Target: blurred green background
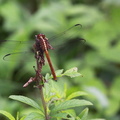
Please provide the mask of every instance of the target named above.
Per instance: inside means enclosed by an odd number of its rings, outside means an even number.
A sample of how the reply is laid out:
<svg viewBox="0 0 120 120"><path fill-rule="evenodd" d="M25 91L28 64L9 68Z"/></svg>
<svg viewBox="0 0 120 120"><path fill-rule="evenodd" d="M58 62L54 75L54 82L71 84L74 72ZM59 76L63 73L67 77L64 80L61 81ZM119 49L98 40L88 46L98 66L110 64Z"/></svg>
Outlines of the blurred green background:
<svg viewBox="0 0 120 120"><path fill-rule="evenodd" d="M32 84L25 88L22 87L23 85L30 77L35 75L35 72L33 68L36 62L26 62L26 61L35 57L31 55L29 57L24 56L16 57L16 62L11 62L5 61L1 58L6 54L12 52L17 48L21 51L26 49L30 46L27 44L20 45L19 42L17 46L8 42L4 43L3 40L34 41L34 35L40 33L42 30L46 35L50 36L54 35L72 26L77 23L79 23L83 26L78 33L74 35L72 39L66 39L59 41L55 41L57 45L63 45L56 52L52 51L50 53L55 69L62 69L66 70L76 66L79 70L83 77L78 77L73 79L65 77L60 79L59 81L67 83L69 92L67 93L69 94L74 91L81 90L85 91L90 94L85 98L91 101L94 105L90 109L89 114L89 118L104 118L107 120L119 120L120 116L120 0L0 0L0 109L5 110L15 115L17 111L24 110L24 106L14 101L10 101L8 98L9 95L16 94L25 95L32 98L37 99L39 98L37 93ZM85 38L86 42L81 44L77 41L76 37L80 37ZM44 68L43 73L50 72L47 62Z"/></svg>

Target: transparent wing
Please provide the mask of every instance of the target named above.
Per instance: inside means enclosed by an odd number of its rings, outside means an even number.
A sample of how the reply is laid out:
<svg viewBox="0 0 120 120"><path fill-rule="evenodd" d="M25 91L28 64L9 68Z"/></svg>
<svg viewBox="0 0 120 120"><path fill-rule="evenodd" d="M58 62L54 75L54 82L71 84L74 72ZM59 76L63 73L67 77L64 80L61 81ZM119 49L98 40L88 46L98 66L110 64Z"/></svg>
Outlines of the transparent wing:
<svg viewBox="0 0 120 120"><path fill-rule="evenodd" d="M69 28L64 31L57 34L56 35L49 38L48 37L49 42L54 46L52 47L63 44L70 41L70 40L75 39L77 38L79 41L80 42L85 42L85 40L81 37L80 32L82 25L80 24L77 24L73 25L73 26Z"/></svg>
<svg viewBox="0 0 120 120"><path fill-rule="evenodd" d="M77 38L80 42L84 42L85 40L80 36L80 32L82 25L80 24L77 24L73 25L73 26L69 28L64 31L60 32L58 29L58 33L55 33L57 34L51 37L49 37L46 33L45 35L48 39L48 40L52 46L58 48L55 46L58 46L65 43L65 42L69 42L70 40L75 39ZM13 50L17 51L21 50L21 48L24 50L28 50L25 48L30 47L28 48L32 47L33 43L34 45L35 40L29 41L23 41L7 40L2 40L4 41L0 41L1 43L5 43L7 42L10 50L11 49L15 49ZM14 47L15 46L17 47Z"/></svg>
<svg viewBox="0 0 120 120"><path fill-rule="evenodd" d="M61 37L65 35L66 35L66 32L67 34L71 32L72 29L72 31L77 30L76 32L81 29L82 25L80 24L75 24L75 25L60 33L56 34L56 35L49 38L50 40Z"/></svg>
<svg viewBox="0 0 120 120"><path fill-rule="evenodd" d="M31 61L28 59L32 59L30 58L31 54L32 56L34 55L32 51L31 53L32 46L31 42L25 41L21 41L7 40L2 40L4 41L0 41L1 45L0 43L0 51L1 55L0 55L2 60L4 59L6 61L14 61L19 60L26 57L27 59L25 60Z"/></svg>
<svg viewBox="0 0 120 120"><path fill-rule="evenodd" d="M20 51L21 49L26 50L31 47L33 46L31 45L33 45L35 41L34 40L32 41L24 41L10 40L0 40L0 45L1 47L5 47L5 50L9 49L9 51L12 50L16 51Z"/></svg>
<svg viewBox="0 0 120 120"><path fill-rule="evenodd" d="M0 43L4 43L2 44L3 46L5 42L5 47L3 47L5 54L3 58L4 60L9 61L14 61L19 58L24 58L28 60L29 62L32 57L33 57L33 61L34 59L34 54L31 54L31 52L29 52L30 48L32 48L33 44L34 44L35 40L31 41L18 41L12 40L6 41L8 40L2 40L4 41L0 41ZM62 45L62 47L69 46L72 48L73 44L79 45L80 44L82 43L80 42L85 42L85 40L80 36L80 32L82 25L80 24L75 24L75 25L69 28L64 31L57 34L49 38L48 39L49 43L54 47L52 48L59 49ZM66 45L67 42L70 45ZM47 35L46 36L47 38ZM23 52L20 52L21 51Z"/></svg>
<svg viewBox="0 0 120 120"><path fill-rule="evenodd" d="M12 61L17 62L17 60L28 61L29 62L30 61L34 61L35 60L34 55L32 52L28 51L23 51L25 52L19 52L9 53L3 56L3 60L7 61L11 61L12 63Z"/></svg>

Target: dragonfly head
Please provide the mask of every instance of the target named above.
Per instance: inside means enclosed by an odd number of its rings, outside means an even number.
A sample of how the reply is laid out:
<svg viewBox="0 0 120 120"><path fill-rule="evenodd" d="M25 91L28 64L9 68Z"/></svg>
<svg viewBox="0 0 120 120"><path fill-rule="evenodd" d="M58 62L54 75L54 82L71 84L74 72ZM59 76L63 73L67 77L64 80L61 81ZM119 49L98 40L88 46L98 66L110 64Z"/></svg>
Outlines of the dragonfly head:
<svg viewBox="0 0 120 120"><path fill-rule="evenodd" d="M37 34L39 35L35 35L36 39L40 39L42 37L44 39L45 39L45 35L43 34Z"/></svg>

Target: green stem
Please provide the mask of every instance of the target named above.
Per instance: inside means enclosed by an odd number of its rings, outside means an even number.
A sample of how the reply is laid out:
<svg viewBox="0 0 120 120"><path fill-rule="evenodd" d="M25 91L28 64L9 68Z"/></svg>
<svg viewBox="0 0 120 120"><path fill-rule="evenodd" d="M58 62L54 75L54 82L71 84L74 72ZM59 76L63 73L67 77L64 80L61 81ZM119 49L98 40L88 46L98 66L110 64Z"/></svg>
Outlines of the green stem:
<svg viewBox="0 0 120 120"><path fill-rule="evenodd" d="M47 113L47 108L46 103L44 98L43 91L42 87L38 89L40 89L40 94L43 106L45 114L45 119L48 120L49 120Z"/></svg>

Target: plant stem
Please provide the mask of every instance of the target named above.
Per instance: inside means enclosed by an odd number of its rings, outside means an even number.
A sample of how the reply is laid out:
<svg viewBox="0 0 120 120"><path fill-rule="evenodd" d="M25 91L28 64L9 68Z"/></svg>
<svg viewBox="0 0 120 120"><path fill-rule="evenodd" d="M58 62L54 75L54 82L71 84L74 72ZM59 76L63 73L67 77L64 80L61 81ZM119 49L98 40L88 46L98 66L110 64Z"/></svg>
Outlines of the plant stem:
<svg viewBox="0 0 120 120"><path fill-rule="evenodd" d="M49 118L47 112L47 108L46 104L43 93L43 85L40 85L39 81L40 82L41 80L44 84L43 79L41 72L42 67L44 63L43 62L45 61L41 62L43 61L39 61L39 53L37 52L36 62L37 64L36 77L37 80L36 80L38 87L40 91L40 96L42 101L43 109L44 107L45 120L49 120ZM40 60L42 60L41 58ZM43 59L44 61L44 58Z"/></svg>
<svg viewBox="0 0 120 120"><path fill-rule="evenodd" d="M44 98L42 86L40 89L39 87L40 93L40 94L43 106L45 114L45 119L48 120L49 120L47 113L47 108L46 103Z"/></svg>

